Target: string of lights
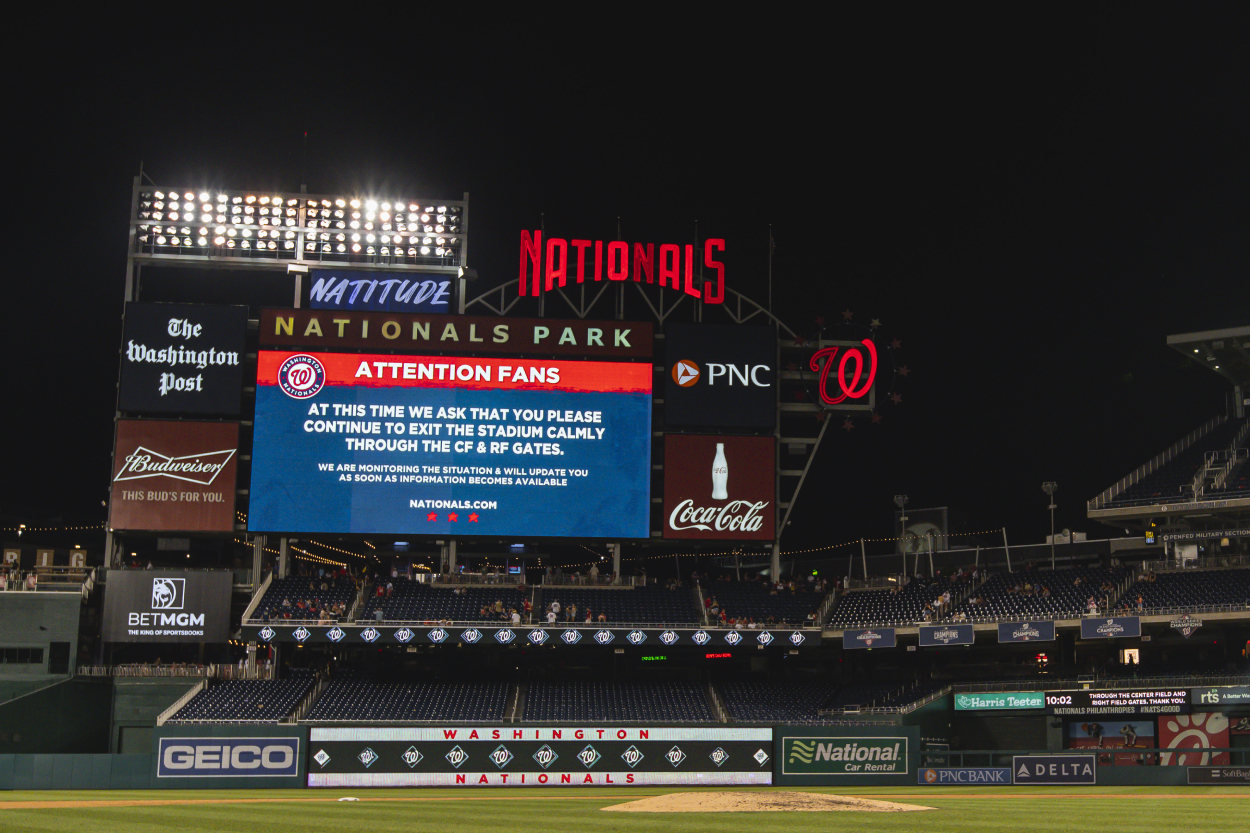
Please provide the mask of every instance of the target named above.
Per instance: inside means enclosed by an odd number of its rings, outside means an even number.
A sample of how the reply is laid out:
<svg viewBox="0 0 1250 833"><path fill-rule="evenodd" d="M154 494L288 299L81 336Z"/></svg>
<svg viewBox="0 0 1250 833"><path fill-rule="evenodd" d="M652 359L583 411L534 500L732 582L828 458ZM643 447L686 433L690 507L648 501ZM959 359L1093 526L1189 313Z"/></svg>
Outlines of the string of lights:
<svg viewBox="0 0 1250 833"><path fill-rule="evenodd" d="M59 526L37 527L28 526L24 524L20 524L14 527L8 527L0 528L0 531L21 533L24 532L49 532L72 531L87 531L103 529L107 526L104 522L98 524L79 526Z"/></svg>

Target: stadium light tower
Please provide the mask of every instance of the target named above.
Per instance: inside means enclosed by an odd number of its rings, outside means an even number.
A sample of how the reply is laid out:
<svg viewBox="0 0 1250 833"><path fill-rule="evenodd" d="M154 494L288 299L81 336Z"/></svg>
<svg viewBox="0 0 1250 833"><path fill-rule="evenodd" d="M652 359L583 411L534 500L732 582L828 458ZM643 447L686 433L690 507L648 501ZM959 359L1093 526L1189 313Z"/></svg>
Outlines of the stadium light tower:
<svg viewBox="0 0 1250 833"><path fill-rule="evenodd" d="M906 552L906 505L908 501L908 497L906 494L894 495L893 500L901 511L900 536L900 549L903 555L903 570L904 580L906 580L907 571ZM919 554L917 554L917 559L919 558Z"/></svg>
<svg viewBox="0 0 1250 833"><path fill-rule="evenodd" d="M1056 566L1055 551L1054 528L1054 514L1056 507L1055 501L1053 496L1057 488L1057 483L1052 481L1047 481L1042 484L1043 491L1047 494L1050 499L1049 509L1050 511L1050 545L1052 560L1052 572Z"/></svg>

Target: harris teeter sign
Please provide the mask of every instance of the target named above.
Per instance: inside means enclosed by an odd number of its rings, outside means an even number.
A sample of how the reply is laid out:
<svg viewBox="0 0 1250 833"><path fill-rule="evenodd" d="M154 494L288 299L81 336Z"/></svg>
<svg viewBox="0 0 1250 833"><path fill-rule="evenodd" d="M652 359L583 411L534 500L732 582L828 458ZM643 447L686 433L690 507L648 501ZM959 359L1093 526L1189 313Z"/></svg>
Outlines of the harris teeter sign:
<svg viewBox="0 0 1250 833"><path fill-rule="evenodd" d="M992 693L961 693L954 696L955 710L995 710L1040 709L1045 707L1045 697L1043 692L996 692Z"/></svg>

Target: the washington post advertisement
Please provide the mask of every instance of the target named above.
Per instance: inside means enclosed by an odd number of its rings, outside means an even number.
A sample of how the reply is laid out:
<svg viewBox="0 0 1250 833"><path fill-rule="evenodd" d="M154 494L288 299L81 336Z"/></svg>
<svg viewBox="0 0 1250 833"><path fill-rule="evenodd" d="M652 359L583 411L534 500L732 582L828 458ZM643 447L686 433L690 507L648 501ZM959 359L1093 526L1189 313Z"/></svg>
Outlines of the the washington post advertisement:
<svg viewBox="0 0 1250 833"><path fill-rule="evenodd" d="M263 351L258 356L255 429L249 528L256 531L648 538L652 365L641 363Z"/></svg>

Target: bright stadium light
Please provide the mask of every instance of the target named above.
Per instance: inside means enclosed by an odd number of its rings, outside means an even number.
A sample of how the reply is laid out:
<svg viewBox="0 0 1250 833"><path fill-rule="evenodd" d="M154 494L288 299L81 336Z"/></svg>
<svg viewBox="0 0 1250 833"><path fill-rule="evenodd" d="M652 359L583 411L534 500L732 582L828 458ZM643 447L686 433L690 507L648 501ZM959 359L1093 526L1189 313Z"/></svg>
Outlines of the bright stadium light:
<svg viewBox="0 0 1250 833"><path fill-rule="evenodd" d="M467 213L467 202L443 201L394 196L296 195L241 191L143 187L135 185L132 216L133 258L148 261L175 258L181 263L245 258L259 268L283 268L290 262L344 266L358 264L393 270L454 274L463 261L465 244L463 218Z"/></svg>

